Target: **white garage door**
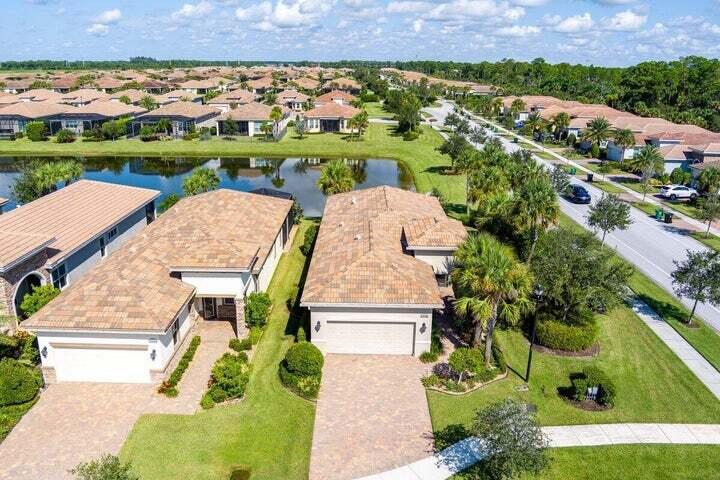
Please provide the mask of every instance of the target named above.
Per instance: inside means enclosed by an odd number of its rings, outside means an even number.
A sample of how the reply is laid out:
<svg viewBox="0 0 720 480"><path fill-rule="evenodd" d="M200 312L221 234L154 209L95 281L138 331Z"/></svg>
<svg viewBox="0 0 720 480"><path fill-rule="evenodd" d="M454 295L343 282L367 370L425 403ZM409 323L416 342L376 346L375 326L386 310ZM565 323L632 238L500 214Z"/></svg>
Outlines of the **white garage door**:
<svg viewBox="0 0 720 480"><path fill-rule="evenodd" d="M61 381L95 382L134 383L150 383L149 355L146 348L139 349L131 346L84 346L74 345L70 347L55 343L54 349L56 380Z"/></svg>
<svg viewBox="0 0 720 480"><path fill-rule="evenodd" d="M359 322L328 321L327 326L327 339L326 348L328 353L367 354L388 354L413 355L415 323Z"/></svg>

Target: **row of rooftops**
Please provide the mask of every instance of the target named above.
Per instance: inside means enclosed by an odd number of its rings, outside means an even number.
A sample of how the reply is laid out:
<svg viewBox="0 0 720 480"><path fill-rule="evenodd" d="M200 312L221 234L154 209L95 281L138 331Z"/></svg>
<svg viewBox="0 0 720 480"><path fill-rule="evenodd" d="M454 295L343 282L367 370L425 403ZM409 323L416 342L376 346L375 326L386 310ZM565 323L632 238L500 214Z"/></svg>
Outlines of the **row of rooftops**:
<svg viewBox="0 0 720 480"><path fill-rule="evenodd" d="M650 143L660 147L660 151L666 160L683 160L691 154L714 156L720 154L720 134L695 125L674 123L662 118L652 117L643 117L600 104L585 104L575 101L563 100L550 96L510 96L502 98L505 109L510 109L513 102L519 98L525 103L527 111L537 111L543 119L550 121L561 112L567 113L571 119L569 128L574 129L582 129L594 118L601 117L606 118L615 129L629 129L635 136L636 145L640 146Z"/></svg>
<svg viewBox="0 0 720 480"><path fill-rule="evenodd" d="M381 69L381 73L385 75L390 75L401 79L403 83L414 84L420 83L425 78L430 85L442 85L448 87L456 88L460 89L467 88L469 92L484 95L491 95L497 93L497 87L490 85L480 84L476 82L444 79L430 76L420 72L401 70L389 67Z"/></svg>
<svg viewBox="0 0 720 480"><path fill-rule="evenodd" d="M61 94L47 90L37 90L18 95L8 95L0 96L0 118L17 118L29 120L35 120L59 117L70 119L137 117L138 119L163 116L195 119L220 115L222 104L233 107L224 118L236 120L267 120L273 107L256 102L256 95L249 91L238 89L217 96L204 105L196 101L202 98L185 91L175 91L159 96L151 96L161 106L157 109L148 111L137 105L147 93L136 90L120 91L111 95L94 91L88 91L98 95L86 104L75 105L63 102L68 94ZM357 99L350 94L337 89L314 98L315 108L305 113L309 117L331 115L349 118L360 111L348 105ZM306 104L312 97L294 90L285 90L277 94L276 103L282 106L285 114L290 112L284 105L292 103ZM73 98L90 98L77 93L73 92ZM127 105L119 100L123 97L127 97L131 103Z"/></svg>

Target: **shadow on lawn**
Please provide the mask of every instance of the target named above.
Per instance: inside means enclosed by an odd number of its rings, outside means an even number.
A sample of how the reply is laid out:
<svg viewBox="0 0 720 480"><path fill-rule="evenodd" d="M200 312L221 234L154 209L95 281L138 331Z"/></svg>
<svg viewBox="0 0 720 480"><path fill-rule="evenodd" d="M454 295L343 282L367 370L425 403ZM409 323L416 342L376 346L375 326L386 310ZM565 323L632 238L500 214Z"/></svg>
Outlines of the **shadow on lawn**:
<svg viewBox="0 0 720 480"><path fill-rule="evenodd" d="M637 297L648 305L664 319L671 318L686 326L687 326L686 322L688 315L685 310L676 305L669 302L658 300L657 299L645 294L637 294Z"/></svg>
<svg viewBox="0 0 720 480"><path fill-rule="evenodd" d="M300 300L308 272L312 255L312 250L305 258L302 272L298 284L287 300L287 307L290 313L285 331L285 335L291 335L297 337L298 330L302 325L308 337L310 334L310 315L307 309L300 306ZM315 224L319 223L319 219L311 221Z"/></svg>

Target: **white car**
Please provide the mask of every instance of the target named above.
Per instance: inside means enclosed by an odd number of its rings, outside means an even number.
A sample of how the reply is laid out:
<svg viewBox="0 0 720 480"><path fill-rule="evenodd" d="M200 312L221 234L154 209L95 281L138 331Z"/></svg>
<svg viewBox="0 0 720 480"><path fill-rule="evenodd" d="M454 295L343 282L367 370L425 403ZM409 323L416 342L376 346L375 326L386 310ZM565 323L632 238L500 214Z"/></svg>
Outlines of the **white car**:
<svg viewBox="0 0 720 480"><path fill-rule="evenodd" d="M698 197L698 192L694 189L686 186L680 185L669 185L661 187L660 196L673 200L680 199L690 199L692 200Z"/></svg>

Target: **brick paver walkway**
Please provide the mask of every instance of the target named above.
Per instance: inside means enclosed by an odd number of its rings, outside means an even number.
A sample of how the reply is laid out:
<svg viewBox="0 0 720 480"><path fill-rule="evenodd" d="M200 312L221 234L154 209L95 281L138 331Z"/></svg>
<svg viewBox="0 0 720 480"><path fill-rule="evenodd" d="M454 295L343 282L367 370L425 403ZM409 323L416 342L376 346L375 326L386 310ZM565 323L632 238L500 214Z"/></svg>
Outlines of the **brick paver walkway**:
<svg viewBox="0 0 720 480"><path fill-rule="evenodd" d="M310 470L310 480L343 480L390 469L421 459L432 452L432 430L425 392L420 380L424 370L423 365L415 358L407 356L381 356L331 355L326 356L321 389L316 412Z"/></svg>
<svg viewBox="0 0 720 480"><path fill-rule="evenodd" d="M27 480L72 478L67 471L79 463L109 453L117 454L138 418L144 413L164 413L191 414L198 409L199 400L206 388L212 364L227 349L228 341L234 334L228 322L216 322L211 324L200 324L190 335L200 334L202 340L193 360L179 385L180 395L172 400L156 393L156 385L138 384L62 383L49 386L40 399L0 445L0 457L2 464L0 479Z"/></svg>

